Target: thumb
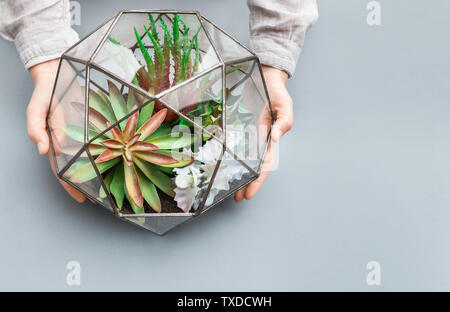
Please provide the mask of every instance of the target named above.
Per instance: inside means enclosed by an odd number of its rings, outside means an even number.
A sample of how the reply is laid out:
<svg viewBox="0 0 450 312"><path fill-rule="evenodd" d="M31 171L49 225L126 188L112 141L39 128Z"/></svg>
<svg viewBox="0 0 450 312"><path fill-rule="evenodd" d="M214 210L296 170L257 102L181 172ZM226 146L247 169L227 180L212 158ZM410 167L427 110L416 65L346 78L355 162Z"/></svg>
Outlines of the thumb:
<svg viewBox="0 0 450 312"><path fill-rule="evenodd" d="M292 114L289 118L289 116L280 116L278 117L273 125L271 138L274 142L278 142L283 135L290 130L291 130L293 121L292 120Z"/></svg>
<svg viewBox="0 0 450 312"><path fill-rule="evenodd" d="M31 140L35 143L38 149L40 155L46 155L49 149L49 140L46 129L46 117L48 109L49 101L50 94L45 89L45 91L40 88L36 86L29 104L27 110L27 123L28 135Z"/></svg>

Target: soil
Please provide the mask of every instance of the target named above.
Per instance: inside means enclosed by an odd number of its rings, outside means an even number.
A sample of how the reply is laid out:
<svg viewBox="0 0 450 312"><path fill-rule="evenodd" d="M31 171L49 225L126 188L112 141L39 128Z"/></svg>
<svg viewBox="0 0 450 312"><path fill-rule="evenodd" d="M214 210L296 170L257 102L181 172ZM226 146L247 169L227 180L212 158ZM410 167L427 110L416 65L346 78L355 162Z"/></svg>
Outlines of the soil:
<svg viewBox="0 0 450 312"><path fill-rule="evenodd" d="M161 203L162 209L161 213L184 213L181 209L177 207L176 203L172 197L171 197L159 190L157 190ZM134 213L129 202L128 202L125 197L121 212L125 214L134 214ZM148 204L144 200L144 209L145 213L156 213Z"/></svg>

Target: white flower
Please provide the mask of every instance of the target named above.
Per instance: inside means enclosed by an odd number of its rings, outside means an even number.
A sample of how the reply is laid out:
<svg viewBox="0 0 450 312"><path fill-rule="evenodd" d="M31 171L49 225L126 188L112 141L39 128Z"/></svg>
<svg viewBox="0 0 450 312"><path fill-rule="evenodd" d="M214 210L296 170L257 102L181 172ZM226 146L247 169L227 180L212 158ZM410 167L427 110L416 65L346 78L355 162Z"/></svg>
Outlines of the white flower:
<svg viewBox="0 0 450 312"><path fill-rule="evenodd" d="M174 200L177 201L177 206L185 212L189 211L195 202L197 195L200 190L199 186L201 179L202 174L199 168L195 165L193 165L197 163L195 162L190 165L183 168L175 168L174 171L177 174L175 178L175 183L176 187L174 190L176 194Z"/></svg>
<svg viewBox="0 0 450 312"><path fill-rule="evenodd" d="M237 179L241 179L243 174L247 172L247 170L240 162L236 160L227 153L226 153L220 164L220 166L216 174L205 204L207 206L212 204L215 198L219 193L221 191L228 191L232 182ZM216 167L218 161L222 154L222 144L216 140L211 139L202 146L196 156L196 159L204 162L200 166L204 172L205 177L205 182L209 183ZM233 135L232 139L227 142L230 149L233 150L234 146L238 144L241 140L243 135Z"/></svg>
<svg viewBox="0 0 450 312"><path fill-rule="evenodd" d="M222 191L226 191L230 190L230 185L233 181L241 179L244 173L249 172L241 163L230 156L228 159L224 158L221 163L218 171L214 179L213 184L208 195L208 198L205 205L211 205L214 201L215 197Z"/></svg>
<svg viewBox="0 0 450 312"><path fill-rule="evenodd" d="M221 143L215 139L209 139L203 146L199 147L198 151L195 155L195 159L204 163L209 163L213 162L215 163L220 157L222 153L222 143Z"/></svg>
<svg viewBox="0 0 450 312"><path fill-rule="evenodd" d="M218 161L222 155L223 147L221 143L214 139L209 139L203 146L199 147L198 152L194 154L195 161L187 167L174 169L176 176L174 180L176 185L175 192L176 194L175 199L179 208L181 208L184 212L188 212L192 208L197 209L200 203L200 198L197 196L201 190L206 188L210 182L216 167ZM231 155L223 158L216 174L205 204L207 206L211 205L214 201L216 196L222 191L229 191L231 182L241 179L244 173L249 172L240 162L235 159ZM231 151L233 146L239 143L242 136L236 135L229 143Z"/></svg>

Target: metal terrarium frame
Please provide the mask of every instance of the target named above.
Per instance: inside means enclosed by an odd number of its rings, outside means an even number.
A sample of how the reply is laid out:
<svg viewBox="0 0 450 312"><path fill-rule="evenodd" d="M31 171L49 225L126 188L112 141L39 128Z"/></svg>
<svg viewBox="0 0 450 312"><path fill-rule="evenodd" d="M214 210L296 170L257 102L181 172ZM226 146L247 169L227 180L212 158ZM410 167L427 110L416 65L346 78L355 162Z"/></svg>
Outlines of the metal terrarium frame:
<svg viewBox="0 0 450 312"><path fill-rule="evenodd" d="M268 94L267 87L262 75L262 67L256 54L243 45L222 29L197 11L167 10L123 10L105 22L67 50L61 57L57 75L53 89L49 112L55 95L56 83L59 77L62 62L66 59L76 74L63 93L63 97L73 82L79 77L85 81L84 108L84 142L81 148L64 167L59 168L49 123L49 114L46 119L47 129L50 140L53 160L59 178L84 194L93 201L111 211L105 204L89 194L67 178L64 174L83 152L87 155L104 190L111 205L113 213L117 216L133 223L141 223L143 218L151 220L151 226L139 225L157 234L162 235L175 227L193 219L194 217L202 214L256 179L260 174L270 140L272 126L268 131L262 158L256 170L251 167L245 162L236 156L234 152L227 147L226 140L227 127L226 122L226 70L227 66L253 61L252 66L248 72L238 69L243 74L242 78L228 89L233 90L249 79L257 86L252 75L256 69L262 77L263 91L256 87L259 95L268 104L273 126L274 117ZM115 202L107 188L88 147L96 138L106 133L152 101L159 101L168 109L189 122L197 129L202 131L221 144L222 148L221 155L217 162L210 181L204 194L199 208L192 212L127 214L119 211ZM97 64L94 60L118 21L125 14L136 13L157 14L155 22L163 16L171 20L170 14L187 14L196 16L202 29L210 43L219 62L211 68L199 72L185 80L155 95L125 80L109 70ZM183 113L175 108L170 103L163 99L164 96L218 69L221 70L222 83L221 98L222 114L221 118L223 135L221 139ZM88 132L89 114L89 87L91 83L108 94L103 88L90 78L91 68L121 83L122 85L121 93L125 87L144 97L145 101L135 109L102 131L95 137L89 138ZM230 155L251 173L252 177L244 183L228 191L226 195L205 208L205 203L215 179L223 157L226 152ZM241 47L251 54L245 57L224 61L209 33L208 29L204 25L203 20L208 22ZM110 22L110 25L88 60L75 57L68 54L82 42ZM84 65L82 69L76 68L72 62ZM138 41L131 49L133 54L138 47ZM153 49L153 46L146 46L147 49ZM145 32L140 39L146 37Z"/></svg>

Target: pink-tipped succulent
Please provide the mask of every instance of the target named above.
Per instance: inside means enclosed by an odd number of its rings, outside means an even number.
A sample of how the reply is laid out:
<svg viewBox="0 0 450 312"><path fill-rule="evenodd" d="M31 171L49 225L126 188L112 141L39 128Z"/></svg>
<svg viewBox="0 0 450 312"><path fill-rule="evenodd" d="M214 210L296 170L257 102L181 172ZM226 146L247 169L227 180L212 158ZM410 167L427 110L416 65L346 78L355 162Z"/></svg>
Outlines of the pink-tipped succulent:
<svg viewBox="0 0 450 312"><path fill-rule="evenodd" d="M126 100L114 83L108 81L109 97L102 92L89 91L89 152L95 159L95 165L103 177L105 185L110 193L114 196L118 210L122 209L126 197L135 213L144 213L144 200L155 212L161 212L161 203L157 189L170 196L175 196L173 183L171 179L172 168L188 166L193 161L191 157L175 150L192 145L192 136L183 134L179 136L173 134L171 125L164 123L168 110L164 108L153 114L154 102L140 105L133 91L129 91ZM77 184L81 184L94 179L96 175L91 163L75 162L69 170L70 181ZM67 125L66 133L74 140L83 141L83 128L75 125Z"/></svg>
<svg viewBox="0 0 450 312"><path fill-rule="evenodd" d="M100 144L107 148L96 158L95 163L103 163L122 156L124 166L124 171L126 191L134 204L138 207L143 207L143 197L134 161L137 158L156 165L170 165L177 164L178 160L168 155L156 152L160 148L152 143L143 141L143 139L151 135L162 123L167 113L167 109L162 109L143 125L138 129L136 129L139 117L139 112L137 111L129 117L122 133L118 127L114 127L111 131L113 138L102 141Z"/></svg>

